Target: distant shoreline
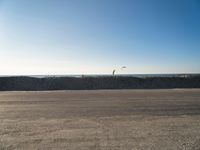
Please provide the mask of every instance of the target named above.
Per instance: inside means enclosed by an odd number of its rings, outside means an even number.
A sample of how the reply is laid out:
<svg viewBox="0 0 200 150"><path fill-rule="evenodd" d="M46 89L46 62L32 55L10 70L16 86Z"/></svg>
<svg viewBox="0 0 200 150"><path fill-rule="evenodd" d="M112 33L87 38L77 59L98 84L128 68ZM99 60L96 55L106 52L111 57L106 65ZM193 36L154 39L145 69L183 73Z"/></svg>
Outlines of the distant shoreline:
<svg viewBox="0 0 200 150"><path fill-rule="evenodd" d="M108 76L103 75L99 76L91 75L81 75L77 77L69 76L62 77L54 76L35 77L25 76L18 76L0 77L0 91L34 91L57 90L86 90L109 89L161 89L184 88L200 88L200 74L177 74L172 76L143 76L139 77L133 76L126 76L120 75L112 76L108 75Z"/></svg>
<svg viewBox="0 0 200 150"><path fill-rule="evenodd" d="M83 77L81 76L90 77L109 77L113 75L109 74L68 74L66 75L62 74L59 74L55 75L0 75L0 79L2 77L32 77L39 78L56 77ZM141 78L145 77L143 78L150 77L175 77L188 76L192 77L196 76L200 76L200 73L173 73L175 74L171 73L167 74L168 73L165 73L161 74L117 74L113 76L128 77L137 77Z"/></svg>

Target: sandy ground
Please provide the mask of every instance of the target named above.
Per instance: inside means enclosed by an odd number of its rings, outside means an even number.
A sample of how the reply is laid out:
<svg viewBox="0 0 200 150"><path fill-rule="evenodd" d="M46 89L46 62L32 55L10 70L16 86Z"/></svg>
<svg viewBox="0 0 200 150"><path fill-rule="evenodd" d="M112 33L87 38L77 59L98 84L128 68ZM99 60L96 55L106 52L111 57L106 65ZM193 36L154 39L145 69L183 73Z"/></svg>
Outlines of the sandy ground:
<svg viewBox="0 0 200 150"><path fill-rule="evenodd" d="M35 149L46 149L93 150L200 150L200 89L175 89L171 90L110 90L88 91L58 91L36 92L0 92L0 149L22 149L26 150Z"/></svg>

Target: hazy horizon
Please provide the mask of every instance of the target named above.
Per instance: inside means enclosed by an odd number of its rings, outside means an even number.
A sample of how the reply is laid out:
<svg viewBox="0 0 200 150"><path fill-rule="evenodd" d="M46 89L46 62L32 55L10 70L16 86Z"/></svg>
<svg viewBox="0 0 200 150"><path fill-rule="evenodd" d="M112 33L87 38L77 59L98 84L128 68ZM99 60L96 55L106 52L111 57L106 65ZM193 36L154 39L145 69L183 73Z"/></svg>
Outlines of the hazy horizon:
<svg viewBox="0 0 200 150"><path fill-rule="evenodd" d="M117 69L117 73L126 74L149 74L194 73L200 73L200 1L196 0L150 0L85 0L60 0L56 1L52 0L0 0L0 75L32 75L89 74L111 74L113 69ZM126 66L127 68L122 70L121 66Z"/></svg>

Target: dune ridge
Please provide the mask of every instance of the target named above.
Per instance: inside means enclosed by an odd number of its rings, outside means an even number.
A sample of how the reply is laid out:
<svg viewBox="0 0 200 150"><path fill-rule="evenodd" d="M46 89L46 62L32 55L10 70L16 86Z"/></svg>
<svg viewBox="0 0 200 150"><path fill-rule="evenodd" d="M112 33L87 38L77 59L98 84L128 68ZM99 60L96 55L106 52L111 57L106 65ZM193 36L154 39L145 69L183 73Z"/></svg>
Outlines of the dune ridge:
<svg viewBox="0 0 200 150"><path fill-rule="evenodd" d="M94 77L90 76L85 76L77 78L78 77L50 77L38 78L25 76L7 77L0 77L0 91L21 91L23 90L28 91L35 90L33 91L52 90L84 90L107 89L159 89L182 88L200 88L200 77L199 75L197 76L188 76L166 77L149 77L143 78L135 77L113 76L98 76Z"/></svg>

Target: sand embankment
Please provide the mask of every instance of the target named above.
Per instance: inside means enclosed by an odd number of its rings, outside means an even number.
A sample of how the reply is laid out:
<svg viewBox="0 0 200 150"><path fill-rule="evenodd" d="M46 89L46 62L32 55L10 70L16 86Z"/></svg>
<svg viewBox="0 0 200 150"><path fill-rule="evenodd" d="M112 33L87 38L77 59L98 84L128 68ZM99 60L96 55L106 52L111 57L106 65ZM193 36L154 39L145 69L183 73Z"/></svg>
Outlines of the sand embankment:
<svg viewBox="0 0 200 150"><path fill-rule="evenodd" d="M31 150L40 149L45 150L52 149L83 150L154 150L200 150L200 89L163 89L161 90L88 90L46 91L32 91L26 92L22 91L12 92L0 92L0 150L24 149Z"/></svg>

